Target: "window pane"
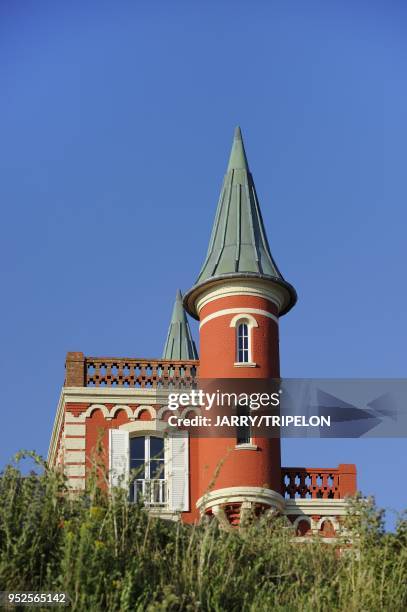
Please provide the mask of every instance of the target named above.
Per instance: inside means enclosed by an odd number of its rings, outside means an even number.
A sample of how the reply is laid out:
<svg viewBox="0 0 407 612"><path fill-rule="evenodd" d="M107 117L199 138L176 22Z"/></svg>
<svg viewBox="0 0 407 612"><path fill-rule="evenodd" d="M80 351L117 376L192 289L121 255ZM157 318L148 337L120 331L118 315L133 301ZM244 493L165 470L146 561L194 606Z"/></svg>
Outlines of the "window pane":
<svg viewBox="0 0 407 612"><path fill-rule="evenodd" d="M140 459L145 460L145 437L131 437L130 440L130 456L131 460Z"/></svg>
<svg viewBox="0 0 407 612"><path fill-rule="evenodd" d="M163 459L164 457L164 440L163 438L155 437L150 437L150 458L153 459Z"/></svg>
<svg viewBox="0 0 407 612"><path fill-rule="evenodd" d="M145 437L134 437L130 439L130 470L136 470L136 474L133 476L137 479L145 478Z"/></svg>
<svg viewBox="0 0 407 612"><path fill-rule="evenodd" d="M150 478L155 479L163 479L164 477L164 460L151 460L150 465Z"/></svg>
<svg viewBox="0 0 407 612"><path fill-rule="evenodd" d="M134 474L131 475L136 479L142 479L146 477L146 469L145 462L144 460L136 459L131 459L130 462L130 469L131 471L135 470Z"/></svg>
<svg viewBox="0 0 407 612"><path fill-rule="evenodd" d="M250 443L250 425L241 425L236 428L236 439L237 445ZM250 412L248 406L237 405L237 416L241 417L242 416L249 416Z"/></svg>
<svg viewBox="0 0 407 612"><path fill-rule="evenodd" d="M245 322L238 325L237 334L237 361L241 363L247 363L249 360L249 339L248 326Z"/></svg>

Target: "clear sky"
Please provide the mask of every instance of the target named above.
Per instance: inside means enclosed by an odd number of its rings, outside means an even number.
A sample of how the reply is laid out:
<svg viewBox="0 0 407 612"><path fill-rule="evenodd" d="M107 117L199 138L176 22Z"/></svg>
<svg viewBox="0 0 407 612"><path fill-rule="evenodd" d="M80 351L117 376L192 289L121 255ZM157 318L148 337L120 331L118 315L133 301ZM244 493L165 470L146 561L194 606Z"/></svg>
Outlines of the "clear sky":
<svg viewBox="0 0 407 612"><path fill-rule="evenodd" d="M194 283L205 254L235 125L241 125L274 257L284 275L298 290L299 303L281 322L281 370L285 377L406 377L406 267L407 5L401 1L308 2L238 1L87 1L59 2L0 0L0 172L1 240L0 361L2 406L0 460L2 466L16 450L29 447L46 454L64 371L65 354L69 349L91 355L160 357L177 287L184 291ZM406 507L407 440L341 440L283 442L284 465L335 466L341 462L357 464L361 491L375 495L379 505L397 509Z"/></svg>

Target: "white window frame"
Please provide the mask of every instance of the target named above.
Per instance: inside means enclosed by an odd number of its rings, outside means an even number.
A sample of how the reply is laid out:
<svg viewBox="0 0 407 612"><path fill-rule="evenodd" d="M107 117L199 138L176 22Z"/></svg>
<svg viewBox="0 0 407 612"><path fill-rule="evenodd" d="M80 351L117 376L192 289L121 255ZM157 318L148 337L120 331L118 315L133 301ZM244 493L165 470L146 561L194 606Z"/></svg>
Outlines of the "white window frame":
<svg viewBox="0 0 407 612"><path fill-rule="evenodd" d="M252 334L252 329L258 326L257 320L250 314L242 312L233 317L230 323L230 327L235 327L235 358L234 367L256 367L256 364L253 359ZM247 324L248 340L248 361L242 362L239 361L239 329L241 324Z"/></svg>
<svg viewBox="0 0 407 612"><path fill-rule="evenodd" d="M167 448L166 439L161 435L157 432L144 433L137 433L129 436L130 439L136 438L140 438L144 437L144 452L145 460L144 458L146 476L142 479L147 480L152 479L150 472L151 461L155 456L151 457L151 448L150 441L151 437L163 439L164 458L163 461L164 469L163 476L162 480L167 480L167 462L168 464L167 455ZM131 463L130 448L131 444L129 439L129 468L131 471ZM153 479L158 479L154 477Z"/></svg>
<svg viewBox="0 0 407 612"><path fill-rule="evenodd" d="M128 455L129 475L132 469L131 462L131 439L138 438L144 438L144 461L145 471L144 478L136 474L135 478L132 478L132 483L139 481L149 482L150 481L161 481L164 483L159 487L164 489L165 501L162 505L158 504L146 504L152 508L156 507L165 510L169 508L169 482L167 464L168 466L168 444L167 439L160 431L134 431L129 434L129 448ZM164 453L163 464L164 469L162 478L152 477L150 472L151 466L151 460L154 460L154 455L151 457L151 437L162 439L163 441L163 451Z"/></svg>
<svg viewBox="0 0 407 612"><path fill-rule="evenodd" d="M168 423L158 418L151 421L141 421L137 420L129 422L119 426L119 430L128 432L128 440L131 437L149 436L162 437L164 440L164 457L165 475L167 483L167 507L162 509L172 512L185 512L190 511L189 498L190 479L189 466L189 436L182 432L170 432L168 436ZM174 467L173 463L174 437L184 437L184 442L185 446L184 451L184 473L185 477L184 484L184 498L180 502L179 507L174 507ZM130 444L128 444L127 465L130 466Z"/></svg>

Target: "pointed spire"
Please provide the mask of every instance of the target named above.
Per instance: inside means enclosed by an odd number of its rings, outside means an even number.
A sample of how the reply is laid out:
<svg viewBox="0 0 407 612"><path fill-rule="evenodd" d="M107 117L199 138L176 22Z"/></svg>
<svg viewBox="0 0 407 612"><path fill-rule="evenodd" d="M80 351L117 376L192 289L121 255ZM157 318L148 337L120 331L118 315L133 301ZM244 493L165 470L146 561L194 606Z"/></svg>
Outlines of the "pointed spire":
<svg viewBox="0 0 407 612"><path fill-rule="evenodd" d="M170 324L166 341L162 357L163 359L182 360L198 359L197 349L193 340L185 311L183 305L183 298L179 288L177 291Z"/></svg>
<svg viewBox="0 0 407 612"><path fill-rule="evenodd" d="M244 169L249 172L249 169L247 159L244 146L241 130L238 125L235 130L233 143L228 165L227 172L233 169Z"/></svg>
<svg viewBox="0 0 407 612"><path fill-rule="evenodd" d="M197 281L200 283L205 280L224 274L251 273L258 275L266 275L281 279L282 277L271 255L254 184L252 176L249 170L240 128L236 127L227 173L224 180L206 259Z"/></svg>
<svg viewBox="0 0 407 612"><path fill-rule="evenodd" d="M281 313L287 312L296 302L296 293L293 287L284 280L271 254L254 183L247 160L241 130L236 127L227 170L222 187L206 258L195 285L188 293L184 301L186 309L193 317L197 316L193 302L193 296L202 284L227 277L255 277L265 279L279 286L285 296L282 302Z"/></svg>

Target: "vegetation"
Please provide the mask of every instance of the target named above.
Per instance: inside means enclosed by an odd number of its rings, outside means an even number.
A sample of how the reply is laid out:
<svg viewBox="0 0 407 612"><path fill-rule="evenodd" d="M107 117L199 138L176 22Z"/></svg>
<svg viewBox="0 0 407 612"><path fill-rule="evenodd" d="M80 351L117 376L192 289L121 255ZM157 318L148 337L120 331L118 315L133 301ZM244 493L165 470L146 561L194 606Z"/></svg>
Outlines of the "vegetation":
<svg viewBox="0 0 407 612"><path fill-rule="evenodd" d="M192 527L150 517L141 506L127 503L124 492L119 489L110 497L93 480L85 494L75 495L68 494L63 476L44 467L41 474L22 475L16 464L5 469L0 479L0 590L39 591L66 591L70 596L73 610L88 611L116 610L163 611L171 610L238 611L301 610L396 611L407 610L407 521L401 519L395 533L384 533L382 514L371 501L356 500L352 506L348 521L349 536L353 542L352 549L341 543L342 553L334 546L315 540L303 544L293 543L291 527L281 518L268 522L262 518L230 533L220 530L216 522Z"/></svg>

